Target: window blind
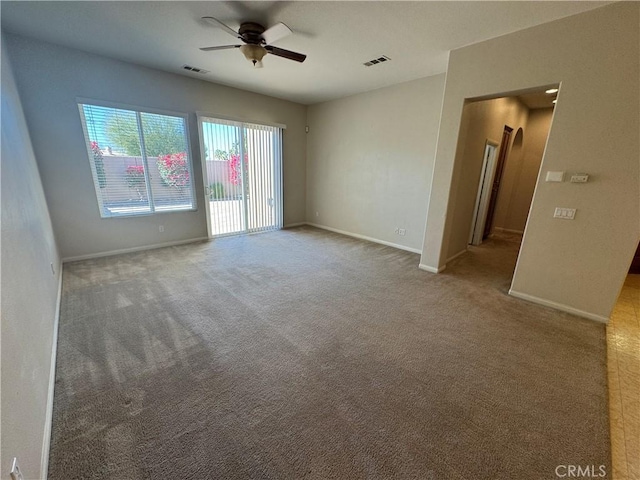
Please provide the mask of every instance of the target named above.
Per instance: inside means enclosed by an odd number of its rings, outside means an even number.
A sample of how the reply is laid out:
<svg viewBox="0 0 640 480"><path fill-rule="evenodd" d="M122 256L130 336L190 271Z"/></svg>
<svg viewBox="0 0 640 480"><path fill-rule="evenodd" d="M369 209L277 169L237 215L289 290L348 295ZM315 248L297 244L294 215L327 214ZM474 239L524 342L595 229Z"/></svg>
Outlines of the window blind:
<svg viewBox="0 0 640 480"><path fill-rule="evenodd" d="M186 119L182 117L95 105L79 104L80 114L84 130L85 140L101 216L106 217L138 215L167 211L191 210L195 208L191 162L188 151Z"/></svg>

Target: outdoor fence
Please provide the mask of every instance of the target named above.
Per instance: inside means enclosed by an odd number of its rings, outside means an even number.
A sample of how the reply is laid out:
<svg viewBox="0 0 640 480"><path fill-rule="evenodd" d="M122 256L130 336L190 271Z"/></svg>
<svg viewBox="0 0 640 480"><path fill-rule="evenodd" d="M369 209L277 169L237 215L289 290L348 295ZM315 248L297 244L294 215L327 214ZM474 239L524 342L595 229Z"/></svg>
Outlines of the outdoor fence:
<svg viewBox="0 0 640 480"><path fill-rule="evenodd" d="M129 167L143 167L142 158L133 156L104 155L103 160L105 177L106 181L102 190L103 198L109 198L109 204L118 205L140 201L140 194L137 189L129 186L126 173ZM235 198L241 194L241 185L235 185L230 179L230 166L228 161L206 160L208 177L205 186L210 188L211 200ZM157 157L148 157L148 170L154 201L161 204L178 202L188 196L188 188L178 188L166 185L163 181L157 165ZM146 192L142 191L143 195L146 199ZM211 187L216 184L220 186Z"/></svg>

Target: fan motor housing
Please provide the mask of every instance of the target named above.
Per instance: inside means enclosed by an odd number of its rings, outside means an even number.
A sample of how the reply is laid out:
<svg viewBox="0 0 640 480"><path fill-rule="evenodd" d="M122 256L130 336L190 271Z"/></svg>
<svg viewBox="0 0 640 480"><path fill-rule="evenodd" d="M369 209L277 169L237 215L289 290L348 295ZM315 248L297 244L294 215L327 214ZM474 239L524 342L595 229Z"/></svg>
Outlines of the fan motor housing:
<svg viewBox="0 0 640 480"><path fill-rule="evenodd" d="M259 45L265 43L262 37L262 33L265 31L265 27L259 24L252 22L245 22L240 25L238 32L242 38L245 43Z"/></svg>

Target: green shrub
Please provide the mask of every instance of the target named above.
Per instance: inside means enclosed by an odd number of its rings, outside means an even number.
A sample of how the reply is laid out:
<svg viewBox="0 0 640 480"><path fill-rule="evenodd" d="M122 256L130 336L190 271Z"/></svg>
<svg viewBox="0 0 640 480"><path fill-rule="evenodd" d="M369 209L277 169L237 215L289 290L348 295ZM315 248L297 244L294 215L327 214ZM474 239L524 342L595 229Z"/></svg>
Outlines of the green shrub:
<svg viewBox="0 0 640 480"><path fill-rule="evenodd" d="M217 183L212 183L209 187L210 194L209 195L211 200L215 200L224 198L225 196L225 192L224 185L219 182L215 182Z"/></svg>

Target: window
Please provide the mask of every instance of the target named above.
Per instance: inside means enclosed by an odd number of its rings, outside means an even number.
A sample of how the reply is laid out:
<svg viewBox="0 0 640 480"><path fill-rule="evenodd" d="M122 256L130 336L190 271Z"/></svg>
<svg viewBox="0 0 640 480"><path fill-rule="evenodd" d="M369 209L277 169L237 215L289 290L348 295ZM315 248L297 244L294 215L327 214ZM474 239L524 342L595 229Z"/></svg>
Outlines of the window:
<svg viewBox="0 0 640 480"><path fill-rule="evenodd" d="M93 176L101 217L110 217L149 214L160 212L191 210L195 209L191 163L188 146L187 126L185 117L85 104L78 104L83 125L89 161Z"/></svg>

